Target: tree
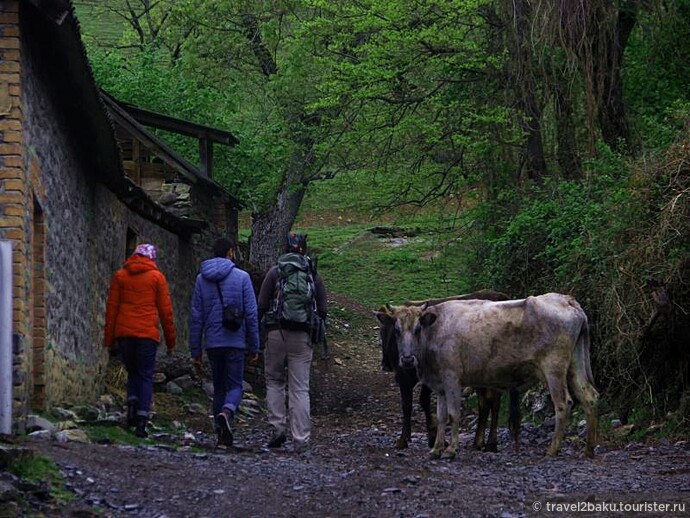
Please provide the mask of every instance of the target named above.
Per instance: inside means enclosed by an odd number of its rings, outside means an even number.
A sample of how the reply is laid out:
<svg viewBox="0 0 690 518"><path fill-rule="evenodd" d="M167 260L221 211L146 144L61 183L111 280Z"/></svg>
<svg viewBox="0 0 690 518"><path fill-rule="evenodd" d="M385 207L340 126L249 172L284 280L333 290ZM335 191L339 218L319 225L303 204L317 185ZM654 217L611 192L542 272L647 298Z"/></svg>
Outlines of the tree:
<svg viewBox="0 0 690 518"><path fill-rule="evenodd" d="M239 191L252 210L252 240L250 261L264 270L273 262L279 245L294 221L307 185L319 173L313 166L313 139L309 136L315 118L305 110L310 98L306 85L288 91L295 76L296 60L291 60L283 72L278 62L293 51L289 23L293 21L279 5L274 11L263 11L259 2L154 2L109 2L109 8L128 22L130 29L117 49L110 49L106 52L94 52L98 82L128 101L208 124L237 129L242 143L237 149L225 154L227 159L217 169L216 180ZM190 101L172 102L176 92L188 96ZM263 31L269 31L269 43L264 40ZM280 52L273 52L269 45L280 48Z"/></svg>
<svg viewBox="0 0 690 518"><path fill-rule="evenodd" d="M219 124L237 133L241 144L220 158L216 179L236 192L251 211L250 262L264 270L273 263L285 235L293 225L310 183L353 171L365 171L388 185L388 204L420 204L500 180L497 171L516 170L522 155L529 178L538 183L547 171L548 157L556 155L564 176L579 177L579 162L574 117L583 96L574 93L575 64L591 72L592 42L584 30L610 11L594 8L584 12L561 5L560 11L547 2L472 0L434 0L418 3L396 0L367 0L355 3L323 0L234 1L226 0L162 0L157 3L141 1L141 12L130 12L130 40L138 43L140 55L166 56L170 83L153 88L132 84L130 102L159 92L158 101L181 116L208 117L198 122ZM204 91L203 108L195 111L196 102L170 103L181 83L185 94L195 98ZM590 106L603 106L603 87L597 89L586 73L580 83L592 85ZM621 139L621 111L610 110L607 125ZM564 35L562 21L587 19ZM553 103L556 123L544 118L548 102ZM555 129L558 138L544 138L544 128ZM546 148L544 142L558 142L557 154Z"/></svg>
<svg viewBox="0 0 690 518"><path fill-rule="evenodd" d="M548 0L534 1L531 34L535 34L533 46L542 56L542 63L547 66L546 72L563 71L562 79L567 77L569 82L565 82L552 75L558 114L571 114L572 108L563 103L570 104L575 98L572 94L572 87L584 85L590 155L594 154L597 130L606 144L613 150L630 152L630 129L623 96L623 57L629 37L636 24L640 0L625 0L619 3L608 0L597 0L589 2L552 2ZM562 127L566 132L559 141L569 149L572 136L567 134L567 127ZM579 78L575 78L574 67L578 68Z"/></svg>
<svg viewBox="0 0 690 518"><path fill-rule="evenodd" d="M252 215L251 262L264 270L274 261L277 249L294 222L309 183L361 168L394 179L398 200L420 203L454 191L460 180L476 179L489 141L487 128L504 120L503 110L490 106L490 96L480 84L486 69L494 65L482 50L478 7L483 1L430 2L425 5L377 0L356 4L341 4L323 1L243 2L209 1L177 3L177 22L196 27L184 49L189 68L204 70L204 81L235 85L239 112L233 118L246 128L244 143L237 148L238 167L257 166L249 197ZM250 134L248 120L254 125ZM241 123L238 114L247 118Z"/></svg>

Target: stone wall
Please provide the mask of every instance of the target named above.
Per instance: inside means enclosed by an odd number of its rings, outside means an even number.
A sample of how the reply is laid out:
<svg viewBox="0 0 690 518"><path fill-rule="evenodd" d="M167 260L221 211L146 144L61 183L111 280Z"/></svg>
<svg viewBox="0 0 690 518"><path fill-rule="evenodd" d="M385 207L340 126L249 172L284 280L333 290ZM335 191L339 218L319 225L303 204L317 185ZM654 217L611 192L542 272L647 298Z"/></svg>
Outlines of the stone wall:
<svg viewBox="0 0 690 518"><path fill-rule="evenodd" d="M90 170L80 158L89 142L75 142L69 137L74 133L50 90L50 84L42 78L31 42L28 38L22 47L21 64L23 116L26 161L17 171L20 176L17 187L31 203L24 202L19 222L23 230L14 237L20 245L16 248L17 265L16 324L18 394L22 400L16 411L23 416L29 400L48 408L58 403L87 401L100 393L108 357L103 345L103 331L106 299L112 275L125 263L127 231L136 233L139 242L151 242L158 247L160 269L168 278L178 332L178 345L186 347L188 307L199 262L209 254L211 235L183 239L133 212L99 181L99 171ZM44 240L44 258L36 257L36 247L29 247L38 239ZM42 218L41 235L32 235L37 213ZM43 333L36 332L36 320L44 318ZM43 399L32 398L39 385L44 395ZM42 305L33 294L46 299ZM41 271L44 279L36 278Z"/></svg>
<svg viewBox="0 0 690 518"><path fill-rule="evenodd" d="M31 408L45 410L57 404L84 402L95 398L101 391L109 355L103 346L103 330L107 295L112 276L125 262L128 236L136 235L138 242L151 242L158 247L158 264L169 283L178 335L178 347L186 350L188 339L188 311L196 274L201 261L209 257L213 239L219 235L236 235L236 212L229 211L223 194L196 185L184 193L196 217L210 223L204 234L183 238L132 211L101 182L103 172L91 169L82 158L92 142L75 141L74 121L51 89L51 79L44 76L31 37L20 38L20 6L17 0L0 1L0 238L13 240L13 279L14 429L23 432L23 419Z"/></svg>

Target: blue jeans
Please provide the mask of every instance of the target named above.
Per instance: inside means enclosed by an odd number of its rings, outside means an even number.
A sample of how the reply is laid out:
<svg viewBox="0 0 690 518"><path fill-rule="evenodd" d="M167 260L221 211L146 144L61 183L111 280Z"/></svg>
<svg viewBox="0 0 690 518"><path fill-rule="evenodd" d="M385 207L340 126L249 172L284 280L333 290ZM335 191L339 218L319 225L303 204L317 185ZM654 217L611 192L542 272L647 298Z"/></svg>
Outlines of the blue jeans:
<svg viewBox="0 0 690 518"><path fill-rule="evenodd" d="M214 416L219 414L223 408L230 409L234 413L239 406L242 398L242 393L244 366L244 350L230 347L214 348L206 349L207 356L211 367L214 388L213 403L213 410Z"/></svg>
<svg viewBox="0 0 690 518"><path fill-rule="evenodd" d="M153 381L155 369L156 350L158 343L151 339L137 338L124 338L119 340L122 359L128 374L127 389L127 401L138 401L137 416L148 416L153 396Z"/></svg>

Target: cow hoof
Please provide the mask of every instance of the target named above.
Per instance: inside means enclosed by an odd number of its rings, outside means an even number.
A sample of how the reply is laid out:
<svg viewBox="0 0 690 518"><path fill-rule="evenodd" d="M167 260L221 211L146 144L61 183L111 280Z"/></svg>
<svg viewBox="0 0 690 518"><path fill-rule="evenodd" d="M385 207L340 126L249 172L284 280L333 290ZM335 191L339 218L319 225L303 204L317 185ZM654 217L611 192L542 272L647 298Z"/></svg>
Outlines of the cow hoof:
<svg viewBox="0 0 690 518"><path fill-rule="evenodd" d="M590 447L586 447L584 452L586 457L591 458L595 457L594 456L594 449Z"/></svg>
<svg viewBox="0 0 690 518"><path fill-rule="evenodd" d="M432 449L430 453L432 459L437 459L441 458L441 454L442 452L440 450Z"/></svg>
<svg viewBox="0 0 690 518"><path fill-rule="evenodd" d="M551 448L547 451L546 456L551 457L557 457L558 455L558 450L552 450Z"/></svg>
<svg viewBox="0 0 690 518"><path fill-rule="evenodd" d="M395 448L398 449L404 449L408 447L408 443L407 440L403 439L398 439L395 444Z"/></svg>
<svg viewBox="0 0 690 518"><path fill-rule="evenodd" d="M455 458L456 456L456 452L457 451L448 449L444 451L441 457L441 458L451 460Z"/></svg>
<svg viewBox="0 0 690 518"><path fill-rule="evenodd" d="M484 448L484 446L476 443L473 443L471 447L471 449L478 451L482 451Z"/></svg>
<svg viewBox="0 0 690 518"><path fill-rule="evenodd" d="M485 449L486 452L498 453L498 449L497 444L493 443L488 443L490 444L486 444Z"/></svg>

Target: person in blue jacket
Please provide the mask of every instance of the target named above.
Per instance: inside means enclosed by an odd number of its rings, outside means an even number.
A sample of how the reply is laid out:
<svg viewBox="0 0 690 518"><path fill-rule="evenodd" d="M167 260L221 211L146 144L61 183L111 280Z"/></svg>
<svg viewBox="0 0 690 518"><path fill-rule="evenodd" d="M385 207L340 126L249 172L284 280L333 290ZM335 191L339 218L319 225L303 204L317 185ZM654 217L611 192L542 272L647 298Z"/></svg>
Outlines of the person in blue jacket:
<svg viewBox="0 0 690 518"><path fill-rule="evenodd" d="M235 244L227 238L219 238L213 245L214 258L203 261L196 279L191 305L189 330L191 355L194 365L199 371L202 367L202 352L205 348L211 369L214 389L213 406L219 445L231 446L233 441L232 422L242 399L245 349L249 349L251 355L248 361L255 364L258 360L259 336L257 301L249 274L236 266L233 261ZM229 305L234 306L242 316L235 331L223 325L223 308Z"/></svg>

